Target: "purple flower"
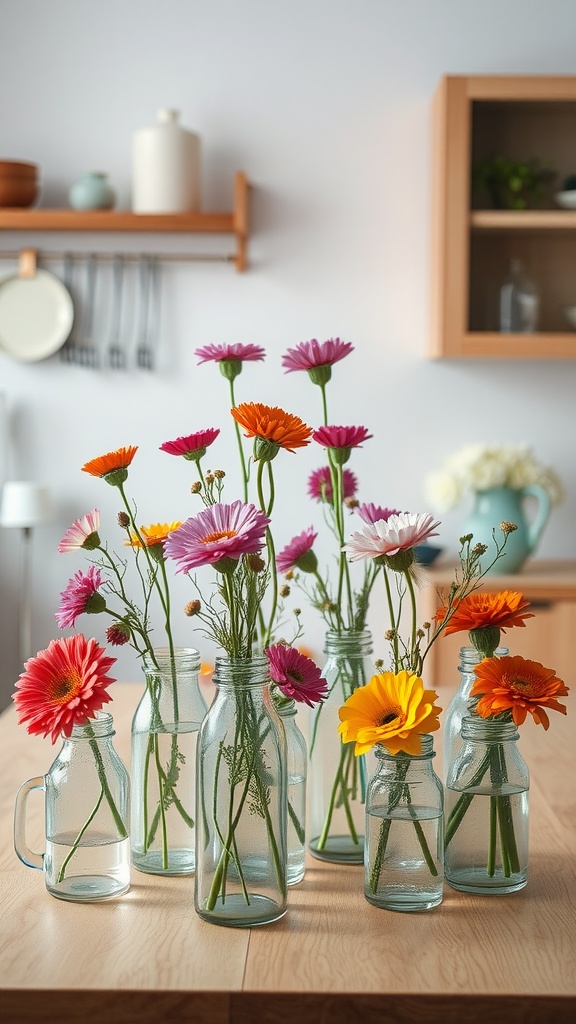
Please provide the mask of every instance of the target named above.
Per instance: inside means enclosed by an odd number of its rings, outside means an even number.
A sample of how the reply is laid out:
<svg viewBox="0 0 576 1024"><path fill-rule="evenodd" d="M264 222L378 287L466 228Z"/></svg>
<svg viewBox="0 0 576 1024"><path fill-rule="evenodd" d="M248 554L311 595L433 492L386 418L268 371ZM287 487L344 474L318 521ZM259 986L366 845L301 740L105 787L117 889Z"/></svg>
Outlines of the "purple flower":
<svg viewBox="0 0 576 1024"><path fill-rule="evenodd" d="M201 511L184 522L180 528L169 534L164 547L164 554L178 562L177 572L187 572L200 566L212 564L218 568L218 563L225 559L222 567L230 568L230 560L236 561L244 554L258 553L263 546L266 530L271 520L252 504L237 500L230 504L217 503Z"/></svg>
<svg viewBox="0 0 576 1024"><path fill-rule="evenodd" d="M208 428L208 429L196 432L190 435L178 437L173 441L168 441L160 445L160 450L164 451L170 454L184 457L185 459L198 462L204 455L207 449L215 440L218 436L220 432L219 428Z"/></svg>
<svg viewBox="0 0 576 1024"><path fill-rule="evenodd" d="M328 693L327 681L321 676L321 671L311 659L301 653L296 649L282 644L278 644L268 648L264 652L268 658L271 679L276 683L284 695L299 702L303 702L312 707L316 703L324 699Z"/></svg>
<svg viewBox="0 0 576 1024"><path fill-rule="evenodd" d="M330 468L326 466L313 471L308 478L308 493L310 497L322 502L333 503L333 492ZM348 469L343 469L343 498L345 499L354 497L358 486L357 479L353 472Z"/></svg>
<svg viewBox="0 0 576 1024"><path fill-rule="evenodd" d="M312 549L317 534L311 526L300 534L294 537L276 557L276 567L279 572L284 573L295 567L307 572L315 572L317 568L317 559Z"/></svg>
<svg viewBox="0 0 576 1024"><path fill-rule="evenodd" d="M334 338L321 342L314 339L298 344L294 349L288 349L286 353L282 358L282 365L287 373L302 370L309 371L321 366L331 366L338 361L346 357L353 349L353 345L338 338Z"/></svg>
<svg viewBox="0 0 576 1024"><path fill-rule="evenodd" d="M401 511L394 509L384 508L378 505L371 503L364 503L359 505L356 509L357 514L368 524L372 524L380 520L388 521L390 515L399 515Z"/></svg>
<svg viewBox="0 0 576 1024"><path fill-rule="evenodd" d="M61 603L56 618L59 628L74 628L78 616L84 613L99 613L106 607L105 600L98 590L104 584L100 570L94 566L90 566L86 572L80 570L70 579L66 588L61 594Z"/></svg>
<svg viewBox="0 0 576 1024"><path fill-rule="evenodd" d="M260 346L252 344L233 343L235 344L212 344L195 349L195 354L199 359L199 364L210 361L220 362L223 361L254 361L263 360L265 356L265 350Z"/></svg>

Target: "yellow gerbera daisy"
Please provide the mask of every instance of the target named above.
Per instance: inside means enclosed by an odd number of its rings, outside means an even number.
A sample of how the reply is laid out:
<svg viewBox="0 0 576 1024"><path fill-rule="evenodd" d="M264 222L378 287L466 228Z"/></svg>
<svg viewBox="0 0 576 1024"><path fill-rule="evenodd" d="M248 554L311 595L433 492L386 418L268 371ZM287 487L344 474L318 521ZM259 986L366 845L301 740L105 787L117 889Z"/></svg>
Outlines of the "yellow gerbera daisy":
<svg viewBox="0 0 576 1024"><path fill-rule="evenodd" d="M425 690L422 678L402 669L399 673L385 672L373 676L368 684L355 690L339 710L340 724L339 729L344 743L355 741L355 755L364 754L378 743L382 743L392 755L402 751L411 755L421 754L420 734L436 731L440 726L438 715L442 709L433 704L438 695L433 690Z"/></svg>
<svg viewBox="0 0 576 1024"><path fill-rule="evenodd" d="M140 534L145 546L149 548L164 542L170 533L176 530L182 525L181 521L175 521L169 524L165 523L152 524L146 527L144 526L140 527ZM139 537L134 533L132 533L129 541L124 542L127 546L131 546L135 548L140 548L143 546L140 541Z"/></svg>

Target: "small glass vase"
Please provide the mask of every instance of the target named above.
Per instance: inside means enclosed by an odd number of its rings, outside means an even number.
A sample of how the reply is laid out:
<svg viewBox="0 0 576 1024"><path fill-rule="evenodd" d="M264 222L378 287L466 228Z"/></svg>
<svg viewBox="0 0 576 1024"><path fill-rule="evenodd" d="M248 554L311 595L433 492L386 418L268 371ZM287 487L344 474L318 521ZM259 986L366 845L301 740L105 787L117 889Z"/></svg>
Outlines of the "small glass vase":
<svg viewBox="0 0 576 1024"><path fill-rule="evenodd" d="M421 736L422 750L420 755L392 754L380 743L374 749L379 763L368 787L366 807L365 896L370 903L380 908L408 912L428 910L440 905L443 895L443 787L431 763L434 756L433 736L426 734Z"/></svg>
<svg viewBox="0 0 576 1024"><path fill-rule="evenodd" d="M131 756L132 795L131 836L132 862L139 871L155 874L170 875L192 874L195 869L195 817L196 749L200 726L206 712L206 706L199 689L198 678L200 666L200 654L196 649L176 648L173 654L167 649L158 649L144 657L146 688L133 718Z"/></svg>
<svg viewBox="0 0 576 1024"><path fill-rule="evenodd" d="M198 810L196 837L197 858L195 884L195 910L205 921L232 927L249 927L273 922L284 915L286 908L287 755L285 730L272 702L267 657L259 656L243 660L216 657L214 677L217 694L204 720L199 737L197 778Z"/></svg>
<svg viewBox="0 0 576 1024"><path fill-rule="evenodd" d="M364 858L365 797L369 773L367 755L354 756L355 743L343 744L338 729L340 723L338 710L356 688L366 685L371 677L369 656L372 652L372 637L368 630L358 631L327 631L325 642L326 663L323 670L328 686L328 696L311 714L309 743L310 757L308 780L308 797L310 805L310 850L315 858L338 863L362 864Z"/></svg>
<svg viewBox="0 0 576 1024"><path fill-rule="evenodd" d="M446 880L452 888L466 892L484 894L510 893L523 888L527 881L528 855L528 801L529 779L528 769L517 748L518 732L515 723L469 716L464 717L462 724L463 746L452 764L448 766L445 823L445 864Z"/></svg>
<svg viewBox="0 0 576 1024"><path fill-rule="evenodd" d="M467 646L460 648L460 661L458 667L460 675L460 682L443 716L442 743L443 778L446 779L448 767L455 759L456 755L462 746L461 727L463 718L469 713L469 704L471 690L476 678L474 670L476 665L482 661L483 657L475 648ZM507 657L510 651L505 647L499 647L494 651L496 657Z"/></svg>
<svg viewBox="0 0 576 1024"><path fill-rule="evenodd" d="M47 891L58 899L74 902L96 902L123 895L130 889L130 851L128 828L130 786L128 773L113 745L114 728L110 713L99 711L83 725L75 725L69 738L63 736L63 746L46 775L28 780L19 789L16 800L14 824L14 846L19 859L27 866L43 870ZM45 854L37 854L29 849L26 839L26 814L28 795L35 790L45 790Z"/></svg>
<svg viewBox="0 0 576 1024"><path fill-rule="evenodd" d="M304 878L305 868L306 792L307 764L307 748L306 741L297 723L297 703L292 699L282 698L273 702L285 728L287 751L288 806L287 833L287 886L297 885Z"/></svg>

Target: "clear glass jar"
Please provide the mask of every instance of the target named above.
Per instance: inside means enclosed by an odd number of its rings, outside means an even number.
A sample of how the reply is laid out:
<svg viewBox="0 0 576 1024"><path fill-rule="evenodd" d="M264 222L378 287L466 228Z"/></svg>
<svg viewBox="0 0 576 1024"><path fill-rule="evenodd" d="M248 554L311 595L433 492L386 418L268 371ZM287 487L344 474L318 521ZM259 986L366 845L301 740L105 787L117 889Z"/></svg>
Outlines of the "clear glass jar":
<svg viewBox="0 0 576 1024"><path fill-rule="evenodd" d="M310 850L315 858L340 863L364 863L365 794L370 772L366 755L354 756L354 743L343 744L338 729L340 723L338 710L355 689L367 684L371 676L369 656L372 652L372 638L369 630L344 632L328 631L325 640L325 651L327 658L323 671L329 690L327 698L311 712L309 743L310 757L308 780L308 798L310 805ZM374 758L370 755L370 763L374 765Z"/></svg>
<svg viewBox="0 0 576 1024"><path fill-rule="evenodd" d="M212 923L235 927L248 927L272 922L283 916L286 910L287 753L285 730L272 702L267 657L260 656L244 660L217 657L214 675L217 693L201 727L198 747L195 909L202 918Z"/></svg>
<svg viewBox="0 0 576 1024"><path fill-rule="evenodd" d="M304 878L305 870L306 793L307 761L307 748L306 741L298 725L297 718L297 703L291 699L283 698L273 702L285 728L287 751L288 805L287 834L287 886L296 885Z"/></svg>
<svg viewBox="0 0 576 1024"><path fill-rule="evenodd" d="M29 867L43 870L47 890L58 899L75 902L95 902L123 895L130 889L130 851L127 825L129 813L129 776L113 745L113 716L101 711L83 725L74 726L70 737L63 737L63 746L46 775L28 780L20 787L16 799L14 826L14 846L19 859ZM26 816L28 795L35 790L45 791L45 819L46 849L43 855L30 850L26 841Z"/></svg>
<svg viewBox="0 0 576 1024"><path fill-rule="evenodd" d="M485 894L514 892L526 886L528 861L528 801L529 779L528 769L517 748L518 732L515 723L480 718L470 714L464 717L462 727L463 746L452 764L448 767L445 822L445 864L446 880L451 887L460 891Z"/></svg>
<svg viewBox="0 0 576 1024"><path fill-rule="evenodd" d="M132 862L138 870L148 873L170 875L192 874L195 869L195 848L196 748L200 727L207 709L198 684L200 665L199 652L192 648L176 648L172 657L167 647L144 657L146 688L133 718L131 756L132 795L131 834Z"/></svg>
<svg viewBox="0 0 576 1024"><path fill-rule="evenodd" d="M458 668L460 675L460 682L443 716L442 731L443 740L442 745L443 778L446 779L448 766L454 761L457 753L462 748L461 730L462 720L469 712L469 703L471 690L476 678L474 671L476 665L483 661L483 657L474 647L467 646L460 648L460 661ZM509 650L505 647L498 647L495 651L495 656L500 657L508 656Z"/></svg>
<svg viewBox="0 0 576 1024"><path fill-rule="evenodd" d="M443 894L443 787L431 763L434 756L433 737L425 733L422 737L421 755L391 754L381 743L376 746L375 753L379 763L368 787L366 806L365 898L379 908L408 912L427 910L440 905Z"/></svg>
<svg viewBox="0 0 576 1024"><path fill-rule="evenodd" d="M538 330L539 312L539 295L536 286L526 275L521 260L513 259L510 264L508 278L502 286L500 292L500 331L507 333L533 333Z"/></svg>

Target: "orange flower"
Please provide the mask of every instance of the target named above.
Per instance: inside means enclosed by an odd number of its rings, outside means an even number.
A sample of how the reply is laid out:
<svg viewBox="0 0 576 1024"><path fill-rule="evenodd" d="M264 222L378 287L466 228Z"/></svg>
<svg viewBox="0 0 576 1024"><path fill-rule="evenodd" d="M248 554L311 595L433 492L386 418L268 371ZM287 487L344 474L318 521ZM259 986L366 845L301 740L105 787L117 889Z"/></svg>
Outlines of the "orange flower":
<svg viewBox="0 0 576 1024"><path fill-rule="evenodd" d="M131 446L127 448L125 447L96 458L86 463L82 468L82 470L92 475L100 477L107 477L112 474L117 474L118 471L125 471L132 461L138 449L137 447ZM126 474L124 473L122 482L126 478ZM110 481L114 483L117 481Z"/></svg>
<svg viewBox="0 0 576 1024"><path fill-rule="evenodd" d="M167 537L169 533L176 530L182 525L181 521L176 521L171 523L157 524L152 524L147 527L141 526L140 533L145 547L149 548L162 543ZM140 548L143 546L136 534L132 533L129 541L124 542L127 546L131 546L135 548Z"/></svg>
<svg viewBox="0 0 576 1024"><path fill-rule="evenodd" d="M512 626L525 626L524 618L533 617L533 613L524 611L530 604L521 593L506 590L498 593L472 593L461 600L457 605L444 632L446 636L464 630L469 631L493 627L504 630ZM441 623L446 615L446 608L440 608L436 613L436 622Z"/></svg>
<svg viewBox="0 0 576 1024"><path fill-rule="evenodd" d="M546 731L550 725L545 708L556 710L566 715L566 708L556 700L557 696L568 696L569 690L562 680L557 677L554 670L546 668L540 663L515 656L513 657L491 658L483 660L475 669L476 680L471 691L471 696L481 696L476 708L477 714L483 718L489 718L502 712L511 710L513 720L518 727L525 721L528 711L532 716L536 724L542 724Z"/></svg>
<svg viewBox="0 0 576 1024"><path fill-rule="evenodd" d="M309 443L313 431L299 417L287 413L280 408L254 403L243 403L231 409L231 414L238 424L245 429L245 437L253 437L270 443L277 448L281 448L291 451L305 446Z"/></svg>

